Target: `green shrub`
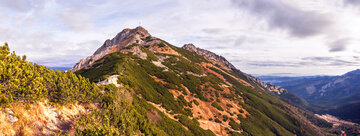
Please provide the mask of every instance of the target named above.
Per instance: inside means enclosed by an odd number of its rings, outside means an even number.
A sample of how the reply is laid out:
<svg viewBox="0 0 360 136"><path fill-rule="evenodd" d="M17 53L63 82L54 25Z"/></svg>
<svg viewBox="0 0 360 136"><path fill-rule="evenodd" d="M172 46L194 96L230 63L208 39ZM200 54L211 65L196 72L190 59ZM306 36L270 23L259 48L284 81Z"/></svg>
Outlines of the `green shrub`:
<svg viewBox="0 0 360 136"><path fill-rule="evenodd" d="M154 41L153 40L151 37L152 36L147 36L145 39L146 42Z"/></svg>
<svg viewBox="0 0 360 136"><path fill-rule="evenodd" d="M193 100L194 104L198 106L199 104L199 102L195 100Z"/></svg>
<svg viewBox="0 0 360 136"><path fill-rule="evenodd" d="M237 130L241 130L241 128L240 124L237 123L233 120L232 119L229 123L229 125L230 125L232 129Z"/></svg>
<svg viewBox="0 0 360 136"><path fill-rule="evenodd" d="M227 115L223 115L223 121L225 122L229 119Z"/></svg>
<svg viewBox="0 0 360 136"><path fill-rule="evenodd" d="M194 120L190 120L190 119L183 115L179 116L179 122L181 123L188 128L189 128L189 129L194 135L201 136L215 136L215 135L212 131L208 130L205 130L200 127L199 128L199 124L198 122Z"/></svg>
<svg viewBox="0 0 360 136"><path fill-rule="evenodd" d="M159 48L160 47L165 47L166 45L162 42L159 44L157 44Z"/></svg>
<svg viewBox="0 0 360 136"><path fill-rule="evenodd" d="M217 109L221 111L225 111L224 110L218 103L214 102L211 104L211 105Z"/></svg>
<svg viewBox="0 0 360 136"><path fill-rule="evenodd" d="M10 54L8 45L6 43L4 46L0 46L0 89L2 90L0 93L0 104L8 104L14 101L22 101L31 103L42 99L43 98L49 99L53 103L69 103L78 102L87 103L97 101L99 96L100 90L97 86L84 77L75 75L74 73L61 71L54 71L44 66L31 63L26 61L26 57L22 58L18 56L14 52Z"/></svg>

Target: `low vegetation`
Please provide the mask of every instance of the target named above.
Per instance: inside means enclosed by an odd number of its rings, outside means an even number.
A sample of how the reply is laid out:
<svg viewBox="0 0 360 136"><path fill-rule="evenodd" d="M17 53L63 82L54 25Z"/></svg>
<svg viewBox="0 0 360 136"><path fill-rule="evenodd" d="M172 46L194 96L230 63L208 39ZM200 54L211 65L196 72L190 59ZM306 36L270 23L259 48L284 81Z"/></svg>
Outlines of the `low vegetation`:
<svg viewBox="0 0 360 136"><path fill-rule="evenodd" d="M88 79L70 72L58 71L54 71L44 66L31 63L26 61L26 56L20 57L15 54L15 52L11 53L8 51L10 50L7 44L0 47L0 92L0 105L4 105L9 104L14 101L23 101L28 103L32 103L40 100L44 98L49 100L54 103L63 103L80 102L85 103L97 101L99 96L100 90L95 84L90 82Z"/></svg>
<svg viewBox="0 0 360 136"><path fill-rule="evenodd" d="M130 49L138 47L147 54L147 58L140 58L135 54L118 52L109 54L93 63L90 68L80 70L75 73L60 71L53 71L43 66L27 62L25 56L21 57L9 52L9 48L6 44L0 48L0 105L4 107L16 101L30 104L43 99L49 100L51 103L59 105L70 103L77 103L82 104L91 103L98 106L88 114L82 114L77 118L73 127L76 135L180 135L184 136L215 135L212 131L201 128L199 121L203 120L226 124L230 126L226 131L228 135L255 135L259 136L284 135L317 135L305 127L303 122L297 118L296 113L288 109L287 103L272 94L259 90L255 87L244 86L238 79L248 80L239 70L225 70L217 66L211 67L203 67L199 63L211 63L203 57L193 52L173 46L163 41L155 47L162 48L168 46L181 55L178 56L151 52L150 45L142 46L134 44L125 48ZM114 84L97 86L93 82L102 81L113 75L118 75L118 82L122 86L117 88ZM204 105L209 105L209 109L214 112L211 117L203 116L198 112L193 114L194 108L200 108ZM316 121L320 124L328 125L310 115L306 118ZM151 37L145 37L146 41L158 40ZM231 128L243 133L231 132ZM162 66L158 66L155 62L161 62Z"/></svg>

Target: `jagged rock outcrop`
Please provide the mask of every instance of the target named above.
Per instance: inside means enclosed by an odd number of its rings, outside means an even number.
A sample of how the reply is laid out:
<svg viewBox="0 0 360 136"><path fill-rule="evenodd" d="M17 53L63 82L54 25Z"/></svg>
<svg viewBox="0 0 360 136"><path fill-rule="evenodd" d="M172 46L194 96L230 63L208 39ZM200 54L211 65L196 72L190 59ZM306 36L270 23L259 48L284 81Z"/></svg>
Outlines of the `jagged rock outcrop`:
<svg viewBox="0 0 360 136"><path fill-rule="evenodd" d="M99 86L102 85L106 85L113 84L117 87L121 87L122 85L118 83L118 76L120 75L113 75L104 80L97 83L95 84Z"/></svg>
<svg viewBox="0 0 360 136"><path fill-rule="evenodd" d="M260 86L267 90L278 94L280 95L281 94L284 92L289 92L286 89L282 88L279 86L277 86L270 82L264 83L266 82L264 82L259 78L257 78L251 75L245 73L244 75L250 80L257 83L257 84L262 85Z"/></svg>
<svg viewBox="0 0 360 136"><path fill-rule="evenodd" d="M81 59L70 71L74 72L83 68L86 68L90 66L97 60L105 56L105 55L120 51L122 49L133 44L142 44L146 42L146 39L149 39L151 36L148 32L147 30L140 26L133 29L128 29L130 28L125 29L116 35L114 38L110 40L111 39L106 40L102 46L94 52L94 54L86 58Z"/></svg>
<svg viewBox="0 0 360 136"><path fill-rule="evenodd" d="M192 44L186 44L181 48L191 51L193 51L202 56L208 59L212 60L216 63L220 65L223 65L230 69L237 69L234 66L223 57L212 52L204 49L198 48L194 45Z"/></svg>

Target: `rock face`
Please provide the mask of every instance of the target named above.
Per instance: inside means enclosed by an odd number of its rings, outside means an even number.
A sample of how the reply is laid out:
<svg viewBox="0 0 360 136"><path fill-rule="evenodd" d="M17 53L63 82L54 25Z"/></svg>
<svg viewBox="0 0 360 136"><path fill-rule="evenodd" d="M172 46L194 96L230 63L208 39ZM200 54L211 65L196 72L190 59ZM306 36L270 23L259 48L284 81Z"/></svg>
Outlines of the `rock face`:
<svg viewBox="0 0 360 136"><path fill-rule="evenodd" d="M207 50L195 47L195 45L191 44L186 44L181 48L191 51L193 51L202 56L203 56L208 59L212 60L216 63L220 65L223 65L231 69L237 69L234 66L223 57L212 52Z"/></svg>
<svg viewBox="0 0 360 136"><path fill-rule="evenodd" d="M151 37L147 30L146 31L143 27L139 26L134 29L128 29L130 28L125 29L116 35L113 39L109 39L105 41L103 45L98 49L97 49L93 55L86 58L81 59L71 70L73 72L77 71L83 68L87 68L97 60L103 57L108 54L120 51L122 49L136 43L137 44L143 44L148 37Z"/></svg>
<svg viewBox="0 0 360 136"><path fill-rule="evenodd" d="M5 114L5 116L8 120L9 122L14 123L18 121L18 118L14 116L14 112L8 108L5 108L5 110L6 110L8 114Z"/></svg>
<svg viewBox="0 0 360 136"><path fill-rule="evenodd" d="M120 75L113 75L104 80L97 83L95 84L99 86L100 85L106 85L113 84L117 87L121 87L122 85L117 82L118 80L118 76Z"/></svg>
<svg viewBox="0 0 360 136"><path fill-rule="evenodd" d="M252 75L246 74L244 75L248 77L247 78L254 82L255 82L265 89L272 92L277 93L279 95L285 92L289 92L287 90L279 86L272 84L274 83L268 82L267 83L263 82L260 78L253 77Z"/></svg>

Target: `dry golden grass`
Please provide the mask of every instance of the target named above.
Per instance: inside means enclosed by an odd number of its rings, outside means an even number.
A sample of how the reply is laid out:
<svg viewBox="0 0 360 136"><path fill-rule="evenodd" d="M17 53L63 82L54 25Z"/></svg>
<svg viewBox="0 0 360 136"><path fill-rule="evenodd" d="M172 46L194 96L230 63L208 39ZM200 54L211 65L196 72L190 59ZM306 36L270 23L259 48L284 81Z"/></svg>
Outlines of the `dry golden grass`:
<svg viewBox="0 0 360 136"><path fill-rule="evenodd" d="M3 136L15 135L16 134L15 129L14 131L12 125L8 120L7 122L7 118L5 116L6 113L2 111L0 111L0 135Z"/></svg>
<svg viewBox="0 0 360 136"><path fill-rule="evenodd" d="M76 117L82 114L86 113L88 108L96 108L96 105L88 105L84 106L76 103L72 104L64 105L56 107L52 106L45 100L31 104L25 104L18 102L14 102L9 109L15 113L12 115L18 118L18 121L12 123L7 119L5 115L9 115L5 109L5 108L0 109L0 136L5 135L3 136L22 135L52 135L56 134L61 131L62 132L66 132L70 130L72 125L75 121Z"/></svg>

